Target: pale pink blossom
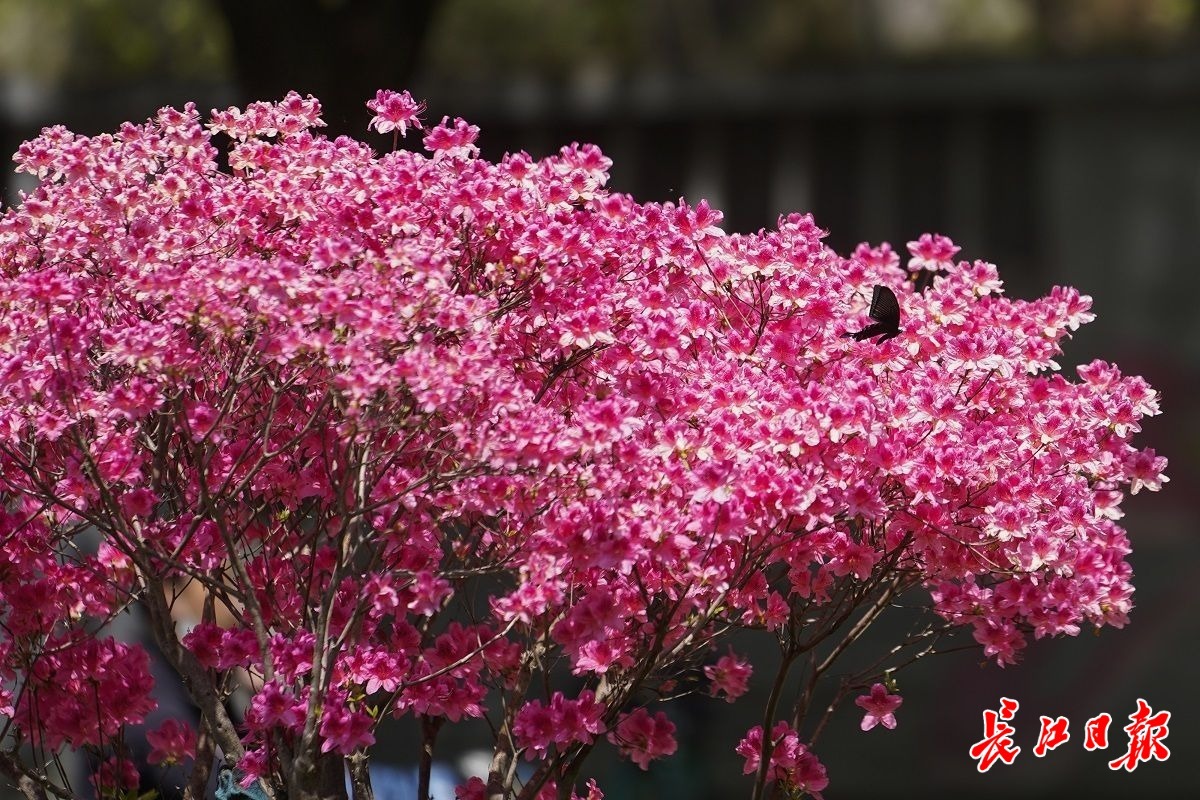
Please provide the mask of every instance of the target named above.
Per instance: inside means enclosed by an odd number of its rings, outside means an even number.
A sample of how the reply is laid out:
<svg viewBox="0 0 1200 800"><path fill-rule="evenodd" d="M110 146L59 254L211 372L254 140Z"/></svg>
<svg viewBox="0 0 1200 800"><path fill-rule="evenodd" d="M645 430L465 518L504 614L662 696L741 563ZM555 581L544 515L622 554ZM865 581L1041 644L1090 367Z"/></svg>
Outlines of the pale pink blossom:
<svg viewBox="0 0 1200 800"><path fill-rule="evenodd" d="M907 265L910 271L923 270L939 271L953 265L953 259L955 255L961 248L954 244L952 240L942 235L925 233L921 235L917 240L908 242L907 247L911 255Z"/></svg>
<svg viewBox="0 0 1200 800"><path fill-rule="evenodd" d="M422 128L420 116L425 110L425 105L414 100L408 91L397 92L380 89L373 100L367 102L367 107L376 113L368 125L381 134L397 130L402 137L406 135L408 125L418 129Z"/></svg>

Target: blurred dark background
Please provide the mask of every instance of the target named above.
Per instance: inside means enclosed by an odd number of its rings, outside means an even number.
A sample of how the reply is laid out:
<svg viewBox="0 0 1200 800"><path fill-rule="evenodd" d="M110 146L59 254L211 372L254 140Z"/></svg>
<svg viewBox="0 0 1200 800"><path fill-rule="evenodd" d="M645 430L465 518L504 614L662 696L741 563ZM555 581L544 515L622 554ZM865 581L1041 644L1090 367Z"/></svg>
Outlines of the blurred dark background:
<svg viewBox="0 0 1200 800"><path fill-rule="evenodd" d="M903 245L926 230L951 235L967 257L996 261L1011 295L1030 298L1066 282L1093 296L1098 319L1069 342L1063 369L1101 356L1149 379L1164 395L1164 416L1148 421L1141 441L1169 457L1171 481L1159 495L1138 495L1125 502L1138 590L1130 627L1032 644L1022 664L1001 671L964 652L925 661L898 675L905 699L896 731L858 732L859 710L848 704L817 745L832 782L827 797L902 797L968 790L977 796L1197 796L1199 609L1200 418L1194 408L1200 368L1200 234L1200 4L1186 0L414 0L410 2L178 0L0 0L0 148L8 154L43 125L58 123L90 135L193 99L202 110L280 97L290 88L322 98L330 133L367 138L365 101L379 88L410 89L429 104L428 121L459 115L481 126L484 156L522 149L540 157L573 140L596 142L615 162L609 187L644 200L705 199L724 212L728 232L770 227L781 212L812 211L840 253L865 240ZM731 749L750 723L748 709L702 701L670 710L680 728L681 754L647 773L603 759L592 766L610 798L747 796L749 786ZM1145 764L1132 774L1110 772L1138 697L1171 714L1170 761ZM1017 762L979 776L966 751L982 734L981 714L1005 696L1019 700ZM1039 760L1031 754L1039 715L1069 717L1073 740ZM1082 724L1103 711L1114 717L1109 751L1084 753ZM412 763L403 728L378 758ZM1 179L7 204L27 185L6 166ZM770 652L763 652L760 676L773 669Z"/></svg>

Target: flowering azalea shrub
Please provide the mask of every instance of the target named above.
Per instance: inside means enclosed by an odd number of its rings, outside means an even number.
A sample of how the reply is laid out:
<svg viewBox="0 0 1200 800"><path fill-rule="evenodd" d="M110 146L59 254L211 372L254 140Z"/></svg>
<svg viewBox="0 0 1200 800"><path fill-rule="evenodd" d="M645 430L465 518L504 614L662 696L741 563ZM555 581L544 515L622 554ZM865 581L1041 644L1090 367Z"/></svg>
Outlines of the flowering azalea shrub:
<svg viewBox="0 0 1200 800"><path fill-rule="evenodd" d="M572 145L541 161L519 152L492 164L478 156L476 128L459 119L425 128L408 93L381 92L370 104L377 133L424 132L424 153L321 137L318 102L297 96L201 116L192 105L92 138L54 127L19 148L17 167L41 180L0 222L0 704L6 719L0 769L24 790L63 794L42 769L45 753L66 745L112 759L97 782L115 793L132 781L119 734L154 708L146 652L110 636L106 625L133 603L144 609L156 645L200 712L200 731L172 723L149 732L154 762L193 762L191 796L200 797L216 754L255 790L298 798L339 791L344 762L356 796L370 797L367 758L382 718L414 717L422 730L423 793L439 729L486 715L495 734L490 772L461 785L460 798L602 797L602 785L580 770L594 748L609 747L644 769L677 750L668 697L701 692L735 703L748 689L750 662L725 644L730 630L759 630L783 656L759 726L728 744L744 758L751 792L819 793L828 781L815 749L811 688L899 597L928 607L922 632L883 651L868 671L842 677L835 702L859 693L865 728L896 725L893 669L930 650L939 635L963 628L999 666L1016 663L1027 640L1127 622L1132 590L1120 506L1123 490L1159 489L1165 460L1130 444L1142 417L1158 413L1158 397L1144 381L1097 360L1065 378L1055 362L1063 338L1091 318L1089 298L1062 287L1035 301L1007 300L993 264L955 260L958 247L941 235L910 242L907 262L885 245L838 256L809 215L787 215L772 232L726 234L708 205L642 203L604 188L610 162L595 147ZM902 311L898 337L853 342L876 284L893 288ZM202 614L187 621L178 608L186 589L202 589ZM243 717L233 718L225 701L236 690L250 697Z"/></svg>

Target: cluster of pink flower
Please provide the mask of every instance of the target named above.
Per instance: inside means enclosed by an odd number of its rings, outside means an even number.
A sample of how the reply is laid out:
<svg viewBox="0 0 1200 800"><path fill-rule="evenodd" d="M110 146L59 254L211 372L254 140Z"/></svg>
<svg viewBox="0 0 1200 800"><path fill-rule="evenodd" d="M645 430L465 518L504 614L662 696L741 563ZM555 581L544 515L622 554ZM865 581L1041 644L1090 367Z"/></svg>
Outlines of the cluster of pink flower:
<svg viewBox="0 0 1200 800"><path fill-rule="evenodd" d="M1058 374L1059 341L1091 318L1088 298L1063 287L1034 302L1005 299L993 264L953 261L958 248L942 236L912 241L907 270L887 245L835 255L810 216L789 215L771 232L725 234L708 205L642 203L604 189L610 162L593 146L572 145L541 161L519 152L492 163L478 157L477 128L455 119L427 129L424 154L320 137L317 101L291 94L283 102L213 113L206 129L193 105L93 138L51 127L19 149L18 167L43 181L0 221L0 685L23 734L48 744L97 745L149 710L147 665L87 632L137 598L145 600L160 638L174 635L152 595L197 580L230 618L208 617L168 656L192 681L238 668L258 693L247 716L245 770L271 772L279 747L348 753L369 745L382 711L451 720L482 716L490 689L503 689L514 748L550 767L536 777L550 787L603 735L640 766L674 751L674 726L646 701L686 665L699 663L731 625L776 630L878 591L921 590L941 618L966 627L999 665L1015 662L1027 639L1126 621L1132 590L1119 504L1123 487L1159 489L1165 460L1128 442L1159 401L1146 382L1099 361L1080 368L1078 383ZM738 746L752 772L771 751L768 779L819 792L825 771L790 728L763 744L761 727ZM893 288L900 301L902 335L879 345L841 337L879 283ZM425 130L409 95L382 91L371 103L377 132ZM730 700L745 692L750 667L731 653L703 673ZM559 656L570 666L577 693L523 697ZM924 293L913 292L908 270L940 274ZM161 757L180 758L189 742L172 730ZM219 168L213 133L231 138L227 172Z"/></svg>
<svg viewBox="0 0 1200 800"><path fill-rule="evenodd" d="M821 797L820 791L828 785L826 770L814 754L801 742L797 733L787 722L778 722L772 730L772 737L768 744L770 770L768 774L771 780L793 788L797 795L810 794L817 798ZM764 744L762 726L757 726L748 732L745 738L738 743L736 751L745 758L744 770L747 775L756 772L760 767Z"/></svg>

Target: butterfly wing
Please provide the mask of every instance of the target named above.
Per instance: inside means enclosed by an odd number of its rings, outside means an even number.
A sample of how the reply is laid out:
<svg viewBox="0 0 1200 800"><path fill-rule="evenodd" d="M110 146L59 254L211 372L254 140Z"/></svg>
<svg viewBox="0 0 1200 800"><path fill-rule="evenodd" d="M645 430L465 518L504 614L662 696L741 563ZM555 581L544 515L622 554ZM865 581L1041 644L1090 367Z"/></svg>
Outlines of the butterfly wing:
<svg viewBox="0 0 1200 800"><path fill-rule="evenodd" d="M876 322L859 331L842 333L846 337L852 337L859 341L879 335L878 344L900 335L900 310L896 296L891 288L881 285L876 285L873 290L872 300L869 310L869 317Z"/></svg>
<svg viewBox="0 0 1200 800"><path fill-rule="evenodd" d="M898 301L893 291L889 287L882 285L876 285L873 290L873 294L869 312L870 318L885 324L890 328L898 328L900 312Z"/></svg>
<svg viewBox="0 0 1200 800"><path fill-rule="evenodd" d="M238 778L234 771L226 767L219 773L217 786L215 792L216 800L269 800L266 793L260 786L257 780L248 787L242 787Z"/></svg>
<svg viewBox="0 0 1200 800"><path fill-rule="evenodd" d="M215 792L217 800L232 800L235 792L239 790L232 770L225 768L219 773L217 785Z"/></svg>

